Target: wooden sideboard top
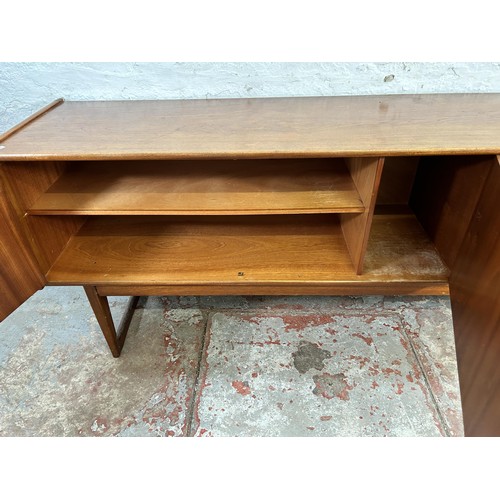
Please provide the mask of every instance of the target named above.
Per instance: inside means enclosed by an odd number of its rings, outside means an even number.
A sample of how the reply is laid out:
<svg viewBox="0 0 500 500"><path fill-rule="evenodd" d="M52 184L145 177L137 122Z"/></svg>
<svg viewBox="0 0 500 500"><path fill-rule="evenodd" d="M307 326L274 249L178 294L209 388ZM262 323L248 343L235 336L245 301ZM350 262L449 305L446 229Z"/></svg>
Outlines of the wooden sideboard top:
<svg viewBox="0 0 500 500"><path fill-rule="evenodd" d="M405 95L182 100L136 101L56 101L0 137L0 160L52 160L234 158L287 158L341 156L379 156L457 154L500 154L500 94L420 94Z"/></svg>

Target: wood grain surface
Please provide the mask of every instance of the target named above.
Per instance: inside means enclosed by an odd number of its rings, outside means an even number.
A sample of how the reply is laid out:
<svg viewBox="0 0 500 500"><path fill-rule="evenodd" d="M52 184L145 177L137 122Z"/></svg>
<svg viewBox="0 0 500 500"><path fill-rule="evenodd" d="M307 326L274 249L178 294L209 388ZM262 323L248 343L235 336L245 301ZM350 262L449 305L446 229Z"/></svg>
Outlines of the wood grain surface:
<svg viewBox="0 0 500 500"><path fill-rule="evenodd" d="M364 282L359 281L344 282L315 283L304 282L292 284L259 284L259 286L244 284L234 284L200 285L194 284L184 285L180 284L168 285L106 285L96 286L99 294L107 296L169 296L173 295L184 296L241 295L282 295L291 296L314 295L330 296L375 295L408 295L412 296L427 295L449 295L449 287L442 281L394 281L390 283Z"/></svg>
<svg viewBox="0 0 500 500"><path fill-rule="evenodd" d="M500 323L500 212L498 208L498 199L500 192L500 165L497 156L464 156L459 157L425 158L420 163L411 200L412 207L450 269L450 289L465 430L466 436L500 436Z"/></svg>
<svg viewBox="0 0 500 500"><path fill-rule="evenodd" d="M293 159L288 160L188 161L148 161L79 162L69 165L61 177L30 206L29 214L234 214L319 213L364 212L363 204L343 159Z"/></svg>
<svg viewBox="0 0 500 500"><path fill-rule="evenodd" d="M86 217L70 216L46 216L32 217L26 216L28 209L59 177L65 168L65 162L16 162L0 164L0 170L12 192L11 200L20 226L29 243L30 251L35 255L41 271L45 274L68 242L70 238L81 226Z"/></svg>
<svg viewBox="0 0 500 500"><path fill-rule="evenodd" d="M37 111L22 121L0 135L0 143L4 142L6 139L14 134L30 123L31 123L46 113L64 102L64 99L60 98L42 108Z"/></svg>
<svg viewBox="0 0 500 500"><path fill-rule="evenodd" d="M70 159L74 160L109 159L259 158L355 156L372 156L458 154L500 154L500 94L423 94L407 95L234 99L202 100L64 102L22 128L1 143L0 159Z"/></svg>
<svg viewBox="0 0 500 500"><path fill-rule="evenodd" d="M350 256L357 274L361 274L363 270L364 259L370 233L372 220L380 181L384 162L384 158L349 158L347 161L349 170L353 179L365 208L364 212L360 214L342 214L340 217L340 222Z"/></svg>
<svg viewBox="0 0 500 500"><path fill-rule="evenodd" d="M377 196L377 205L408 205L413 186L414 180L418 165L421 159L420 157L410 156L402 157L386 157L384 161L383 171ZM435 159L441 157L431 157Z"/></svg>
<svg viewBox="0 0 500 500"><path fill-rule="evenodd" d="M436 246L441 256L450 268L454 266L459 250L474 214L480 197L491 169L496 160L493 156L480 157L474 156L464 156L454 157L429 157L421 159L414 185L411 201L411 205L420 222L424 227Z"/></svg>
<svg viewBox="0 0 500 500"><path fill-rule="evenodd" d="M500 212L497 207L500 190L500 165L497 158L487 179L455 260L450 278L450 287L456 339L456 345L466 436L500 436L500 243Z"/></svg>
<svg viewBox="0 0 500 500"><path fill-rule="evenodd" d="M30 249L6 190L4 181L0 172L0 279L0 322L33 294L44 286L45 280Z"/></svg>
<svg viewBox="0 0 500 500"><path fill-rule="evenodd" d="M402 282L425 285L442 284L441 293L447 293L447 271L421 228L412 215L375 216L366 261L366 272L360 276L354 271L336 215L321 215L277 216L264 216L174 217L154 216L116 217L110 216L92 217L70 241L61 256L48 273L47 278L50 284L138 285L211 285L211 291L221 285L251 285L255 293L262 293L259 285L293 286L332 285L336 282L354 283L352 290L366 284L387 284L387 288L398 294L397 283Z"/></svg>

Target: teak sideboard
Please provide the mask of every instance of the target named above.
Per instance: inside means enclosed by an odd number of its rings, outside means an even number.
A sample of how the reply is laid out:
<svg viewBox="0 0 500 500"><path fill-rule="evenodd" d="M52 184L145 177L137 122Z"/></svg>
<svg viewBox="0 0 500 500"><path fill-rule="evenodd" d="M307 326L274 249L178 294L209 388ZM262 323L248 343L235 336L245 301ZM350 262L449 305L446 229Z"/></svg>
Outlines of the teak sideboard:
<svg viewBox="0 0 500 500"><path fill-rule="evenodd" d="M44 285L83 285L113 355L119 356L137 297L151 295L206 295L229 294L287 295L322 294L451 295L465 426L467 435L500 435L500 163L500 94L409 95L199 100L80 102L55 101L0 137L0 321ZM119 329L113 327L107 295L132 296L131 305Z"/></svg>

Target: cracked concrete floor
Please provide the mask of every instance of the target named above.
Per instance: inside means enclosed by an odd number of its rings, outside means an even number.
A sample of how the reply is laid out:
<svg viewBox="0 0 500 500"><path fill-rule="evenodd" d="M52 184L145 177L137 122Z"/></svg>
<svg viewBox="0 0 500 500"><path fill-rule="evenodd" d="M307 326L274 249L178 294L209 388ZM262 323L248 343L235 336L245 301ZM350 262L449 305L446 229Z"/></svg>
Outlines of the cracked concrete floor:
<svg viewBox="0 0 500 500"><path fill-rule="evenodd" d="M122 356L115 360L109 352L81 287L46 287L0 324L0 436L462 436L463 428L450 305L447 297L142 297L134 315ZM113 314L119 317L127 298L110 298Z"/></svg>

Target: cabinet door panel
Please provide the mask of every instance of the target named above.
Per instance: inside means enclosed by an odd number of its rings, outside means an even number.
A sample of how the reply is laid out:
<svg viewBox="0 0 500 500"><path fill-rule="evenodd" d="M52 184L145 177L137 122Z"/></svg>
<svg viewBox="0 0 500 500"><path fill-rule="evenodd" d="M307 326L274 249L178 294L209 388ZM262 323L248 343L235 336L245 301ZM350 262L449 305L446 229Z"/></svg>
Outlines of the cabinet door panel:
<svg viewBox="0 0 500 500"><path fill-rule="evenodd" d="M45 283L44 277L40 270L33 254L21 230L19 220L7 195L4 184L0 177L0 321L6 317L26 300L35 292L43 287Z"/></svg>
<svg viewBox="0 0 500 500"><path fill-rule="evenodd" d="M500 241L500 213L498 205L498 198L500 191L500 165L497 158L489 175L455 262L450 280L450 285L456 337L456 345L466 434L470 436L500 436Z"/></svg>

